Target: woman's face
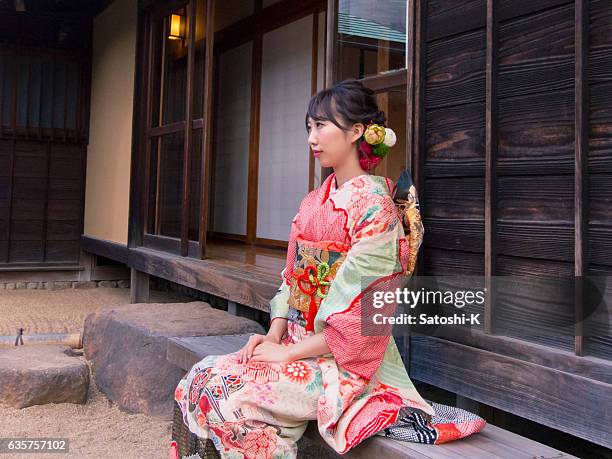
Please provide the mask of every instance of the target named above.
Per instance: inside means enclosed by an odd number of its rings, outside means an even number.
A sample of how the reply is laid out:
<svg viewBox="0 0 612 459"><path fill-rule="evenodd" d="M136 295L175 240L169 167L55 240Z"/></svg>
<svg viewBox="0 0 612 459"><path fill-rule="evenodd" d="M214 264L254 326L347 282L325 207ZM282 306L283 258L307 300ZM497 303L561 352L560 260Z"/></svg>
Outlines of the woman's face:
<svg viewBox="0 0 612 459"><path fill-rule="evenodd" d="M314 156L319 159L321 166L326 167L335 167L349 160L353 156L357 154L355 141L359 139L363 133L364 127L361 123L356 124L348 131L344 131L328 120L322 120L316 121L309 117L308 120L308 143L313 152Z"/></svg>

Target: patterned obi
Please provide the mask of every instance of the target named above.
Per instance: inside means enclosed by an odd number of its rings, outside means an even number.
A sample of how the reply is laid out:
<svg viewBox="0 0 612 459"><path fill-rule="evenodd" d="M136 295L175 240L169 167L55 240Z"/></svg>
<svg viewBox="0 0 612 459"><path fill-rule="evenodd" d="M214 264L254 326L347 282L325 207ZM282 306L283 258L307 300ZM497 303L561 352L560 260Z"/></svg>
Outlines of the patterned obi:
<svg viewBox="0 0 612 459"><path fill-rule="evenodd" d="M341 242L329 241L320 241L314 242L298 237L296 241L296 259L290 280L290 292L288 302L290 309L289 319L305 325L306 331L314 331L314 320L322 299L326 297L330 286L340 266L345 259L350 246Z"/></svg>

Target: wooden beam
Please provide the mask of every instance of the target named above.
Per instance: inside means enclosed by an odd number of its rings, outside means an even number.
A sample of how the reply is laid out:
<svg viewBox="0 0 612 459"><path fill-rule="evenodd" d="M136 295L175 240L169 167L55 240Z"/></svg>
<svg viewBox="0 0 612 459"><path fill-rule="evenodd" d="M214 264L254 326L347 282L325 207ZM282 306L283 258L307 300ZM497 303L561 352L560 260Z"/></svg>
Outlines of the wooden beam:
<svg viewBox="0 0 612 459"><path fill-rule="evenodd" d="M191 198L190 181L192 141L193 101L194 85L195 53L195 38L196 16L195 12L197 3L196 0L191 0L188 6L189 12L189 32L188 39L187 74L186 103L185 108L183 166L183 171L181 221L181 246L180 251L182 256L187 256L189 251L189 234L190 202Z"/></svg>
<svg viewBox="0 0 612 459"><path fill-rule="evenodd" d="M304 0L297 2L294 0L281 0L268 7L265 8L265 14L258 16L256 12L264 10L263 8L257 8L257 0L255 3L254 13L234 23L215 33L215 41L219 50L222 51L233 48L254 39L255 33L259 28L264 35L267 32L285 25L300 19L310 14L316 13L325 10L325 4L327 0Z"/></svg>
<svg viewBox="0 0 612 459"><path fill-rule="evenodd" d="M415 1L411 0L407 2L406 39L407 46L406 53L406 168L412 172L413 166L412 160L413 156L414 136L414 110L415 106L414 101L415 96L414 92L415 84L414 80L415 74L415 64L414 60L416 51L415 42L416 35L414 30L415 26Z"/></svg>
<svg viewBox="0 0 612 459"><path fill-rule="evenodd" d="M337 41L338 19L338 0L327 0L326 17L326 39L325 74L325 88L329 88L336 82L338 77L337 66L338 68L337 55ZM322 167L321 176L321 183L333 172L333 169L329 167Z"/></svg>
<svg viewBox="0 0 612 459"><path fill-rule="evenodd" d="M326 46L326 62L325 87L330 87L336 82L337 76L337 39L338 17L338 0L327 0L326 25L326 33L327 37Z"/></svg>
<svg viewBox="0 0 612 459"><path fill-rule="evenodd" d="M141 247L129 250L128 266L137 270L181 284L194 289L212 294L262 311L269 312L269 301L276 293L278 286L280 269L263 267L217 258L209 258L201 260L182 257ZM278 266L282 266L282 259L278 259Z"/></svg>
<svg viewBox="0 0 612 459"><path fill-rule="evenodd" d="M414 64L414 95L413 100L414 120L413 131L414 135L412 153L412 176L417 193L421 196L421 200L424 200L424 161L426 154L425 130L426 126L425 107L426 57L426 19L427 6L424 0L414 0L415 5ZM423 252L426 247L422 247L421 254L417 259L414 275L420 275L424 269L424 259Z"/></svg>
<svg viewBox="0 0 612 459"><path fill-rule="evenodd" d="M386 89L394 87L406 85L407 81L407 69L399 69L395 70L389 71L385 73L374 75L361 79L361 82L367 87L376 92L380 92Z"/></svg>
<svg viewBox="0 0 612 459"><path fill-rule="evenodd" d="M162 211L161 206L162 187L161 174L162 148L162 137L155 138L157 144L156 153L156 168L155 172L156 182L154 228L154 234L161 234ZM157 102L159 113L156 122L157 126L163 126L164 97L166 70L166 52L167 30L167 19L162 16L162 36L161 59L161 65L159 85L159 99Z"/></svg>
<svg viewBox="0 0 612 459"><path fill-rule="evenodd" d="M181 121L170 123L152 127L148 127L146 130L148 136L153 137L164 136L170 134L177 133L185 130L185 122Z"/></svg>
<svg viewBox="0 0 612 459"><path fill-rule="evenodd" d="M588 219L588 164L589 130L588 121L589 113L588 90L588 41L589 29L588 25L589 13L589 0L575 0L575 119L574 126L575 148L575 182L574 205L575 209L574 234L574 274L577 279L574 299L575 309L575 355L583 355L584 350L583 325L583 304L584 300L583 281L587 273L588 262L585 251L587 243Z"/></svg>
<svg viewBox="0 0 612 459"><path fill-rule="evenodd" d="M145 230L148 214L148 201L150 162L150 139L145 133L150 124L150 99L152 80L150 68L152 56L151 44L152 40L151 25L148 14L139 11L138 16L136 56L136 69L133 106L133 123L134 129L132 135L131 155L130 188L128 226L128 247L135 247L142 244L142 237Z"/></svg>
<svg viewBox="0 0 612 459"><path fill-rule="evenodd" d="M486 39L486 83L485 116L485 199L484 208L485 246L484 250L485 288L486 293L484 308L484 331L490 334L493 330L493 307L495 300L495 291L492 279L495 274L496 257L495 248L496 194L497 184L496 173L497 151L497 95L496 88L498 53L498 25L496 15L496 9L494 0L487 0Z"/></svg>
<svg viewBox="0 0 612 459"><path fill-rule="evenodd" d="M160 235L154 235L145 233L143 239L143 247L154 249L174 255L181 255L181 239L179 238ZM188 241L187 256L197 258L198 256L198 245L197 241Z"/></svg>
<svg viewBox="0 0 612 459"><path fill-rule="evenodd" d="M318 70L319 26L319 17L317 12L313 16L312 38L311 43L312 48L311 51L311 96L313 96L317 93L318 77ZM309 146L308 147L309 173L308 176L308 190L311 191L314 189L314 179L315 159Z"/></svg>
<svg viewBox="0 0 612 459"><path fill-rule="evenodd" d="M214 17L215 11L214 0L206 0L206 33L203 93L204 100L202 109L203 113L202 145L201 150L202 157L201 162L202 171L200 176L202 181L201 185L200 208L199 241L199 251L198 255L202 260L206 255L206 237L208 226L210 186L212 174L211 168L212 144L211 140L212 130L212 98L214 51Z"/></svg>
<svg viewBox="0 0 612 459"><path fill-rule="evenodd" d="M246 242L251 245L255 243L257 236L258 181L259 175L259 150L260 134L261 92L262 70L263 38L263 32L261 28L260 19L262 4L260 0L255 3L255 12L254 16L255 28L252 47L251 68L251 86L249 146L248 173L247 221L246 236Z"/></svg>
<svg viewBox="0 0 612 459"><path fill-rule="evenodd" d="M123 263L127 263L128 257L128 246L113 241L105 240L86 235L82 235L80 241L81 249L87 252Z"/></svg>

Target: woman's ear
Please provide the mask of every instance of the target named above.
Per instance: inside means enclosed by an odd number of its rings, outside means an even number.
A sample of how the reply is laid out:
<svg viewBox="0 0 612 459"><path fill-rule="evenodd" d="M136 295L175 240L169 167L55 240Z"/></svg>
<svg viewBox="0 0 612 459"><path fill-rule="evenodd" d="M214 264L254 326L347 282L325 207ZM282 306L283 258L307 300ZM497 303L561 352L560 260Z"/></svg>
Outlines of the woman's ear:
<svg viewBox="0 0 612 459"><path fill-rule="evenodd" d="M365 130L365 125L362 123L354 123L350 132L351 138L351 142L355 142L356 141L364 134Z"/></svg>

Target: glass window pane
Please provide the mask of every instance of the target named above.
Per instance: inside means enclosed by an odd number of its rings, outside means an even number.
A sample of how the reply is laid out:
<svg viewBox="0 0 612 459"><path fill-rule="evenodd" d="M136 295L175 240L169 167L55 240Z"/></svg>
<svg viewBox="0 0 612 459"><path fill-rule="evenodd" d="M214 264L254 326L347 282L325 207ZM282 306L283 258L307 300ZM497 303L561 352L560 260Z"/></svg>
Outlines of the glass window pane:
<svg viewBox="0 0 612 459"><path fill-rule="evenodd" d="M338 65L340 80L348 78L362 78L369 75L379 74L387 71L405 68L406 52L406 24L407 0L382 0L375 2L367 0L339 0L338 7Z"/></svg>
<svg viewBox="0 0 612 459"><path fill-rule="evenodd" d="M160 139L153 139L151 153L151 157L149 201L149 233L172 237L180 238L182 199L183 157L184 135L182 131L164 136Z"/></svg>
<svg viewBox="0 0 612 459"><path fill-rule="evenodd" d="M190 201L189 224L189 240L198 241L199 237L200 209L201 185L201 177L202 173L201 169L202 145L202 129L194 129L192 136L192 144L190 162Z"/></svg>
<svg viewBox="0 0 612 459"><path fill-rule="evenodd" d="M153 64L153 75L155 86L152 100L153 104L152 125L157 126L185 120L185 108L187 73L187 65L188 43L187 35L188 27L188 6L183 6L162 17L155 25L154 46L155 58Z"/></svg>
<svg viewBox="0 0 612 459"><path fill-rule="evenodd" d="M148 182L147 211L147 219L145 232L151 234L156 234L156 213L157 205L158 161L159 156L158 151L162 140L158 138L153 138L151 141L151 148L149 153L150 157L149 158L150 163L148 168L149 172L148 177Z"/></svg>
<svg viewBox="0 0 612 459"><path fill-rule="evenodd" d="M162 102L163 124L167 124L185 119L185 104L187 73L187 53L188 49L186 32L187 28L186 25L188 18L188 10L186 6L175 11L166 18L165 52L164 61L163 101Z"/></svg>

